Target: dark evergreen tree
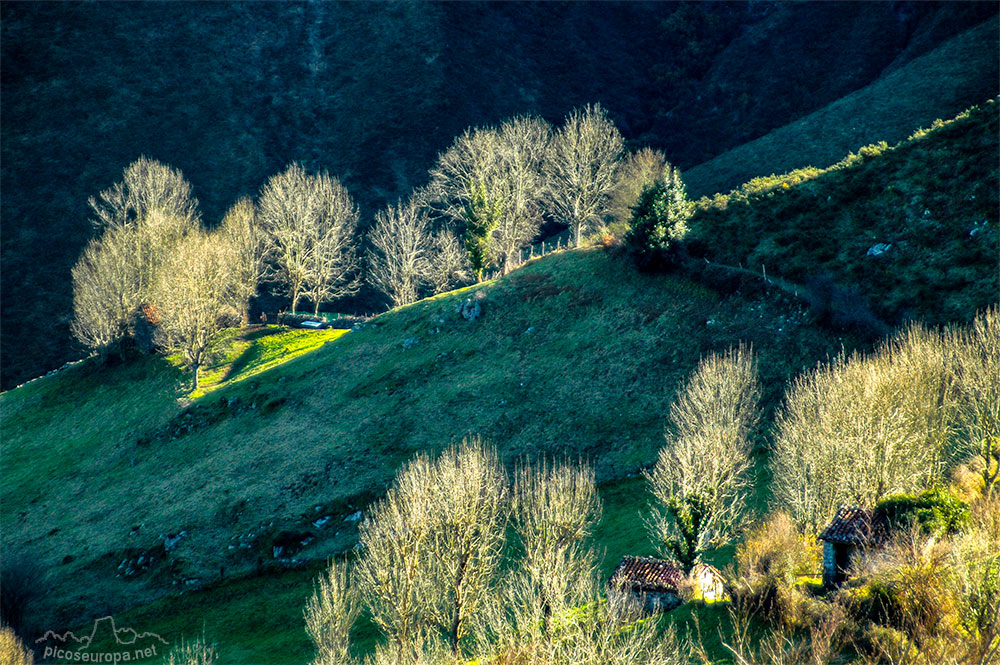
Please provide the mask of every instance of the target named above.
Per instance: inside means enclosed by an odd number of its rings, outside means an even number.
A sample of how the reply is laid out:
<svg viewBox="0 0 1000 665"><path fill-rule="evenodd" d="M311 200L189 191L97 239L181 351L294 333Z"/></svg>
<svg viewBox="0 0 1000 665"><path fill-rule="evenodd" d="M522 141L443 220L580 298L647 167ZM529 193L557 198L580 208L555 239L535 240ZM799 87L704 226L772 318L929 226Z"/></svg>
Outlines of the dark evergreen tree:
<svg viewBox="0 0 1000 665"><path fill-rule="evenodd" d="M664 172L663 178L644 190L633 210L631 226L624 239L625 246L641 270L662 270L676 262L679 243L687 233L687 221L691 214L691 207L679 170L668 166Z"/></svg>

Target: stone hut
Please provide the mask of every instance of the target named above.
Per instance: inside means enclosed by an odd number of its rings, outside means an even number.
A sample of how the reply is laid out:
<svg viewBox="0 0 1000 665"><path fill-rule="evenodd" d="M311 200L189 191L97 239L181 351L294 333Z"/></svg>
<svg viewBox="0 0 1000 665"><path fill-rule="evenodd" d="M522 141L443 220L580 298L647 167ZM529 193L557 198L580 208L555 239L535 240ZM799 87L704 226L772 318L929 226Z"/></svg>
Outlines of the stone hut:
<svg viewBox="0 0 1000 665"><path fill-rule="evenodd" d="M824 541L823 554L823 584L827 587L840 586L847 578L847 573L853 559L859 552L881 543L885 539L886 533L885 525L875 522L872 509L855 506L842 506L831 521L819 536L819 540Z"/></svg>
<svg viewBox="0 0 1000 665"><path fill-rule="evenodd" d="M607 587L609 601L613 606L637 610L644 614L648 614L672 610L681 604L679 586L684 577L682 572L673 562L647 557L625 556L621 561L612 574Z"/></svg>

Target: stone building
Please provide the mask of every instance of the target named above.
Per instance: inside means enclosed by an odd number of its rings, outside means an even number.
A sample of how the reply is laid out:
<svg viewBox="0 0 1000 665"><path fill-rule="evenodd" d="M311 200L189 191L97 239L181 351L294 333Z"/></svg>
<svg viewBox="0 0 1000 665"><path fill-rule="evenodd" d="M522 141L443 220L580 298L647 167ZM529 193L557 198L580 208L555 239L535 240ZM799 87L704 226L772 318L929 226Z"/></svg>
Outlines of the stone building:
<svg viewBox="0 0 1000 665"><path fill-rule="evenodd" d="M613 606L638 611L647 614L672 610L682 603L679 586L684 577L682 572L673 562L647 557L625 556L621 561L612 574L607 587L609 601Z"/></svg>
<svg viewBox="0 0 1000 665"><path fill-rule="evenodd" d="M823 585L828 587L838 586L846 580L853 558L861 551L880 544L884 541L886 534L885 525L875 522L872 509L855 506L842 506L831 521L819 536L819 540L824 541L823 554Z"/></svg>

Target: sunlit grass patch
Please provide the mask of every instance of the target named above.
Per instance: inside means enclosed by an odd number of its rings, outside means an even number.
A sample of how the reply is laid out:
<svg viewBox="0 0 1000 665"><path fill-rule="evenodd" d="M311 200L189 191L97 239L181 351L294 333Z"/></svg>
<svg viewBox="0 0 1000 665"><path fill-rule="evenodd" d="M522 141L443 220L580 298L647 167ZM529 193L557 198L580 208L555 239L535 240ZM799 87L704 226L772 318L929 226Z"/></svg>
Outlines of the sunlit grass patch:
<svg viewBox="0 0 1000 665"><path fill-rule="evenodd" d="M230 329L222 332L214 344L212 360L201 371L198 390L186 395L190 399L197 399L224 386L247 379L316 349L344 335L349 330L341 329L324 329L320 330L290 329L278 326L268 326L260 328ZM174 354L168 358L175 365L181 365L180 354Z"/></svg>

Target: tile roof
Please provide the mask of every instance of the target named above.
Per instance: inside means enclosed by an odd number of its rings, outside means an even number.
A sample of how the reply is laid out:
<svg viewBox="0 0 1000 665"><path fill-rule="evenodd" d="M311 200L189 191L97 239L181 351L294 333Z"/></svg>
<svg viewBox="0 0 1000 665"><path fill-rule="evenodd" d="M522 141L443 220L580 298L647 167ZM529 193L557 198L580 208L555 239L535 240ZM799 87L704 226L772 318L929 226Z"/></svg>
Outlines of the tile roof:
<svg viewBox="0 0 1000 665"><path fill-rule="evenodd" d="M673 562L647 557L624 556L609 580L609 586L635 591L658 592L676 592L683 575L679 568Z"/></svg>
<svg viewBox="0 0 1000 665"><path fill-rule="evenodd" d="M841 506L830 523L819 536L819 539L834 543L869 545L882 540L885 535L884 524L872 524L873 516L873 510L857 506Z"/></svg>

